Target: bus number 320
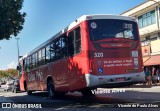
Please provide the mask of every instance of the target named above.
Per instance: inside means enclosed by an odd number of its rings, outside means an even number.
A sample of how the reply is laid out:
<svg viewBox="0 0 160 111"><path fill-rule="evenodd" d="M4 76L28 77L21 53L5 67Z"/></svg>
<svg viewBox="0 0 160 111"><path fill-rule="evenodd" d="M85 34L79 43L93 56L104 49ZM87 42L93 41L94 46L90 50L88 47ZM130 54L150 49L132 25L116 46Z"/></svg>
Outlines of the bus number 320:
<svg viewBox="0 0 160 111"><path fill-rule="evenodd" d="M94 57L97 58L103 57L103 53L101 52L97 52L99 53L94 53Z"/></svg>

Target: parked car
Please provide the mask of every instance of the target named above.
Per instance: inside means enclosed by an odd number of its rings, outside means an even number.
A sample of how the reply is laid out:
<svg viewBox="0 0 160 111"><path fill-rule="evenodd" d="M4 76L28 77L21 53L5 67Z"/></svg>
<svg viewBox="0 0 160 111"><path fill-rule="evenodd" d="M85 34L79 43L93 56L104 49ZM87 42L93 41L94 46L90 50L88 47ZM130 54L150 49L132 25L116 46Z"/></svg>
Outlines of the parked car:
<svg viewBox="0 0 160 111"><path fill-rule="evenodd" d="M15 93L16 93L21 90L20 89L19 79L15 79L17 80L14 80L12 87L12 92Z"/></svg>
<svg viewBox="0 0 160 111"><path fill-rule="evenodd" d="M1 85L5 85L5 82L1 80L0 81L0 88L1 86Z"/></svg>
<svg viewBox="0 0 160 111"><path fill-rule="evenodd" d="M12 89L13 84L13 80L9 80L3 85L1 85L1 88L5 90L3 91L8 91Z"/></svg>

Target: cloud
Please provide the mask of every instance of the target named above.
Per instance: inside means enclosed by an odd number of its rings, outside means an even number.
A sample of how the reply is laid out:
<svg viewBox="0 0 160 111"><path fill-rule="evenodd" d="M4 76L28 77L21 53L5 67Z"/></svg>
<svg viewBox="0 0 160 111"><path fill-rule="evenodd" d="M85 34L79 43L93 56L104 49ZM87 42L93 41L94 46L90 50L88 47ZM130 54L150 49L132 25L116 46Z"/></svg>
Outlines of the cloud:
<svg viewBox="0 0 160 111"><path fill-rule="evenodd" d="M9 68L16 68L17 64L15 61L12 61L11 63L6 66Z"/></svg>

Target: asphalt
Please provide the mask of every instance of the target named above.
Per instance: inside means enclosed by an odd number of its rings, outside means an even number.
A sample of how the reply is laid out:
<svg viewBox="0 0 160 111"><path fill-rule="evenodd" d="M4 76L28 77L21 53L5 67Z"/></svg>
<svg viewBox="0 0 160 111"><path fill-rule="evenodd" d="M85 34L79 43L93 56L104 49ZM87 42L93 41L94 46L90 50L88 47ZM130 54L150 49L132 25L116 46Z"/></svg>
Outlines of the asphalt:
<svg viewBox="0 0 160 111"><path fill-rule="evenodd" d="M2 106L5 107L6 103L9 104L15 102L10 99L4 97L0 95L0 111L32 111L29 109L25 109L11 108L2 108Z"/></svg>
<svg viewBox="0 0 160 111"><path fill-rule="evenodd" d="M133 91L138 89L139 90L144 90L145 87L145 90L151 92L156 92L160 90L156 90L160 88L160 84L156 85L152 85L151 87L145 85L139 84L137 84L129 87L125 87L126 90L132 90L132 91L134 94L132 95L135 95L136 92ZM22 109L14 108L16 109L11 108L13 109L9 108L2 108L2 104L7 103L11 103L9 102L13 103L14 101L10 99L5 97L0 94L0 111L33 111L30 109ZM0 87L0 92L3 91ZM122 95L123 97L124 99L124 95ZM126 96L128 99L127 95Z"/></svg>

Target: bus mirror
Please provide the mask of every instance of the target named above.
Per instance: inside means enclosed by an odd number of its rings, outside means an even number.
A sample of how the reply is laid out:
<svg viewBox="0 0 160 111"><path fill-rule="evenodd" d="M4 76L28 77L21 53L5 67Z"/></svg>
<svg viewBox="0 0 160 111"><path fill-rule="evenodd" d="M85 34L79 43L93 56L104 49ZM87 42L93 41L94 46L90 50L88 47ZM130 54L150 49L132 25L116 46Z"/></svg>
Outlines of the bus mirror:
<svg viewBox="0 0 160 111"><path fill-rule="evenodd" d="M17 66L17 70L19 70L19 66Z"/></svg>

